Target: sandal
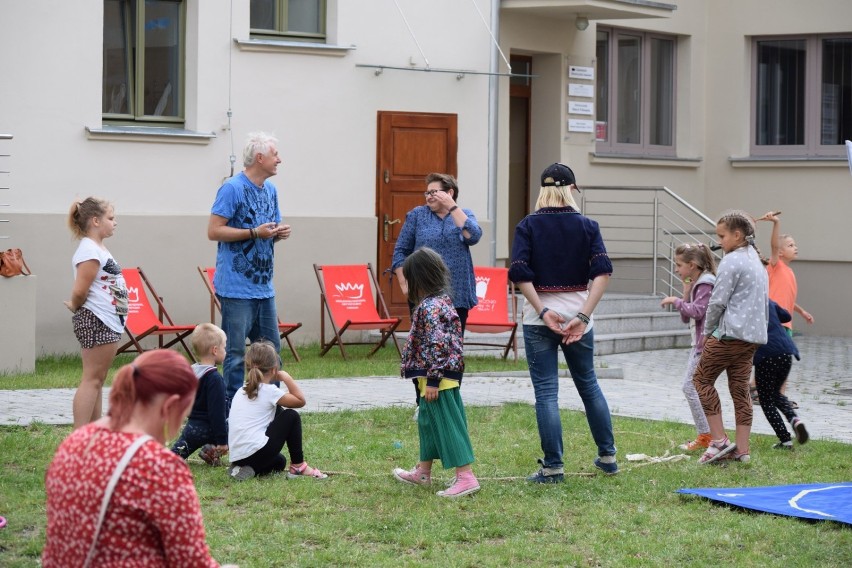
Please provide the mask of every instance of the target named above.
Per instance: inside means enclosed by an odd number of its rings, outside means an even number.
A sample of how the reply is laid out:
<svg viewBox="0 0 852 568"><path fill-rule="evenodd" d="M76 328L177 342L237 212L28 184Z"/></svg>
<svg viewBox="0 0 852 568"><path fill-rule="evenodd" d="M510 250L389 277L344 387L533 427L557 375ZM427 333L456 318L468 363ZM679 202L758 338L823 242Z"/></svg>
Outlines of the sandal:
<svg viewBox="0 0 852 568"><path fill-rule="evenodd" d="M751 386L750 389L750 394L752 401L753 405L760 405L760 403L758 393L756 386Z"/></svg>
<svg viewBox="0 0 852 568"><path fill-rule="evenodd" d="M326 479L328 475L315 468L308 465L306 461L299 466L290 465L288 473L288 478L308 477L312 477L316 479Z"/></svg>

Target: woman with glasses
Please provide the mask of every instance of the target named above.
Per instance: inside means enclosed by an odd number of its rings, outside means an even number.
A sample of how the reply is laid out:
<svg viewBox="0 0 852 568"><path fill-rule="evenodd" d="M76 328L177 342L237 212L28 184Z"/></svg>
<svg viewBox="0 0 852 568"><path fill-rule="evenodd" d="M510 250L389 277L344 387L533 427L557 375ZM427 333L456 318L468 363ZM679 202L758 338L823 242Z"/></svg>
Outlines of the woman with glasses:
<svg viewBox="0 0 852 568"><path fill-rule="evenodd" d="M427 187L424 193L426 204L415 208L408 212L394 249L392 267L403 293L408 297L408 285L403 273L403 264L407 257L420 248L427 247L437 251L450 272L451 287L450 294L461 325L461 333L463 337L469 309L477 305L476 287L473 264L469 248L480 241L482 231L472 211L460 208L456 203L459 193L457 181L451 174L431 173L426 178ZM416 402L418 406L413 419L417 419L420 398L415 379ZM409 300L409 311L413 311L414 306Z"/></svg>
<svg viewBox="0 0 852 568"><path fill-rule="evenodd" d="M453 304L459 316L463 335L469 309L477 305L473 264L469 248L480 241L482 231L472 211L460 208L457 204L459 189L456 179L449 174L431 173L426 178L427 188L424 194L427 203L408 212L395 247L392 262L392 269L397 277L403 293L407 296L408 288L402 269L405 259L415 251L425 246L437 251L450 271Z"/></svg>

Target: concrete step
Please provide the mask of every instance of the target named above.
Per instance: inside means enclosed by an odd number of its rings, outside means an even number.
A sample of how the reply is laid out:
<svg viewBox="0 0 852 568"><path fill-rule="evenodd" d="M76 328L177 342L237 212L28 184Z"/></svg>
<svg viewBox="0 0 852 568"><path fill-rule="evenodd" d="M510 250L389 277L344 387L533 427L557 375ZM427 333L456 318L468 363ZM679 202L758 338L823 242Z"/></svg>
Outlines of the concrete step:
<svg viewBox="0 0 852 568"><path fill-rule="evenodd" d="M678 313L660 310L654 312L594 314L594 326L596 334L611 334L647 331L653 332L660 331L682 331L689 328L683 323Z"/></svg>
<svg viewBox="0 0 852 568"><path fill-rule="evenodd" d="M688 348L691 344L691 336L689 328L681 331L663 331L608 334L595 334L595 355L606 355L620 353L677 348Z"/></svg>

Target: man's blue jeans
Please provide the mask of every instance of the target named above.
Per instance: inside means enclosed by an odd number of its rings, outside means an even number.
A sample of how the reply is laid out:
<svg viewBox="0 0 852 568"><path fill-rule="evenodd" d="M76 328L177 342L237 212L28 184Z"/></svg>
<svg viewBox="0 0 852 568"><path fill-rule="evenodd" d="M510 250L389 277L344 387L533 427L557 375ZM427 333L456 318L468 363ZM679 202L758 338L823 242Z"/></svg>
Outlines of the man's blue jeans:
<svg viewBox="0 0 852 568"><path fill-rule="evenodd" d="M280 339L275 301L275 297L264 299L236 299L217 296L221 304L222 320L222 327L227 337L227 353L223 365L223 373L226 383L226 393L229 404L235 393L243 386L245 377L244 360L246 338L253 342L262 338L268 340L275 346L276 352L280 351Z"/></svg>
<svg viewBox="0 0 852 568"><path fill-rule="evenodd" d="M583 402L589 426L600 456L610 456L616 453L610 413L606 399L599 387L594 369L593 350L593 330L586 333L580 341L566 345L561 343L562 337L543 325L524 325L523 330L526 354L532 383L534 388L536 417L544 457L542 465L546 468L559 469L563 467L563 447L562 428L558 402L559 381L558 372L558 353L561 348L576 388Z"/></svg>

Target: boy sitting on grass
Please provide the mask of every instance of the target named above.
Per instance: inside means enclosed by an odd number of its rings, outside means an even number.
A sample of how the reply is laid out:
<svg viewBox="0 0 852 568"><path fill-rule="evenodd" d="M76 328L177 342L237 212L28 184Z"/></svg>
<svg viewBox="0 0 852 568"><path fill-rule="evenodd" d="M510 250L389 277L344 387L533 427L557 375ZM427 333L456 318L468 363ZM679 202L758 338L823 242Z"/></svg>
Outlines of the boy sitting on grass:
<svg viewBox="0 0 852 568"><path fill-rule="evenodd" d="M185 460L200 447L199 457L211 466L220 465L220 457L228 452L228 433L226 415L226 391L224 378L215 367L223 362L226 354L226 334L222 329L212 323L202 323L195 328L190 338L194 353L198 361L192 368L199 380L194 403L186 424L178 439L171 449Z"/></svg>

